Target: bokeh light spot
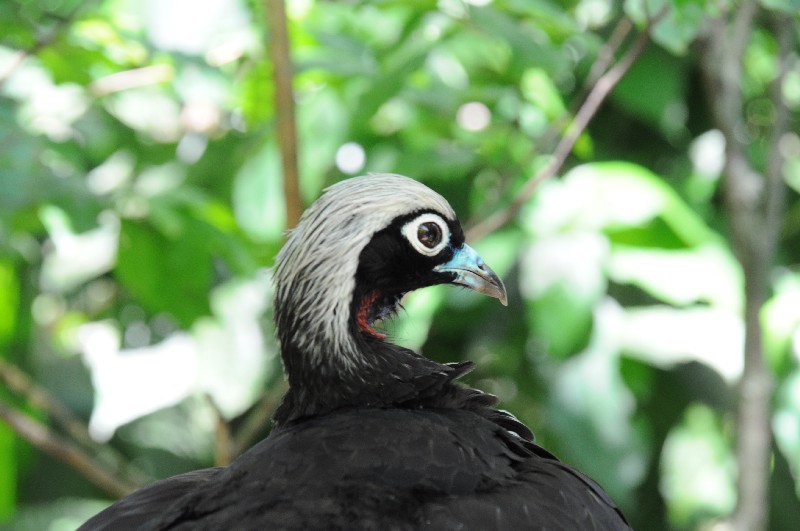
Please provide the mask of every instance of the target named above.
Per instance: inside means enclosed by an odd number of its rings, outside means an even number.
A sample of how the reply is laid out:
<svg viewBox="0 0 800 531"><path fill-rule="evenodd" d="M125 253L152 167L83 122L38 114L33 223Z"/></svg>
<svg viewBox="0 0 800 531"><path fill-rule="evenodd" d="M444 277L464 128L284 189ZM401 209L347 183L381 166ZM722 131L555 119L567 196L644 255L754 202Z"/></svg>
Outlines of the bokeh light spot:
<svg viewBox="0 0 800 531"><path fill-rule="evenodd" d="M366 161L366 154L363 148L360 144L353 142L348 142L339 147L336 153L335 160L337 168L343 173L352 175L362 170Z"/></svg>
<svg viewBox="0 0 800 531"><path fill-rule="evenodd" d="M466 130L476 132L485 129L489 124L491 120L491 112L486 105L480 102L470 102L462 105L458 110L456 115L456 119L459 126Z"/></svg>

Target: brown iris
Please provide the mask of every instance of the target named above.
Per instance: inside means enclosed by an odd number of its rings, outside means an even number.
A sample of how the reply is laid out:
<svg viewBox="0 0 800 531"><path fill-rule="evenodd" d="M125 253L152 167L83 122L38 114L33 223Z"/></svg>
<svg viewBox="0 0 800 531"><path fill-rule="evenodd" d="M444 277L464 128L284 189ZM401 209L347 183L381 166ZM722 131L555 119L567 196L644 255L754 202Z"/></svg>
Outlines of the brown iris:
<svg viewBox="0 0 800 531"><path fill-rule="evenodd" d="M417 240L430 250L440 243L442 239L442 231L439 225L434 222L427 222L420 224L417 230Z"/></svg>

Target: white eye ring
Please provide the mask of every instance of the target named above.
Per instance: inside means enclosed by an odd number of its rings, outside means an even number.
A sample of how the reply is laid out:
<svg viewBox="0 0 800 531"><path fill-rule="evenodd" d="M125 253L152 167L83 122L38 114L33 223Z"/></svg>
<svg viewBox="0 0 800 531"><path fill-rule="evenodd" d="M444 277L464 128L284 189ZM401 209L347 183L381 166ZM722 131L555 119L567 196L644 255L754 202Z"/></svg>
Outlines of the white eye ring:
<svg viewBox="0 0 800 531"><path fill-rule="evenodd" d="M402 235L406 238L415 250L421 254L428 256L434 256L443 250L450 242L451 235L450 230L447 224L439 215L431 213L424 213L404 225L401 230ZM432 245L422 239L427 228L432 228L436 227L438 239Z"/></svg>

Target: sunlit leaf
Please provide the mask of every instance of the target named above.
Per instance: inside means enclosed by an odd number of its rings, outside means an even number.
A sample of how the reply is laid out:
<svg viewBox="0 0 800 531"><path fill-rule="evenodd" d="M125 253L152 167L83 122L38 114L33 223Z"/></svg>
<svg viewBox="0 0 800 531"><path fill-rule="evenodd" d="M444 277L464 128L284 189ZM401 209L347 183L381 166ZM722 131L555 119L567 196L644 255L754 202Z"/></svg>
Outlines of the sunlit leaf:
<svg viewBox="0 0 800 531"><path fill-rule="evenodd" d="M271 75L270 64L264 59L249 68L241 83L238 84L236 94L239 108L248 127L255 128L262 127L265 122L274 115L274 87Z"/></svg>
<svg viewBox="0 0 800 531"><path fill-rule="evenodd" d="M544 112L548 119L554 120L562 117L566 110L563 100L553 82L543 70L534 68L526 70L521 79L521 92L526 99L534 103Z"/></svg>
<svg viewBox="0 0 800 531"><path fill-rule="evenodd" d="M240 170L234 178L232 196L233 207L237 222L250 237L261 242L279 240L285 227L285 205L283 201L283 188L280 179L280 164L277 151L274 145L267 145L259 154L248 161Z"/></svg>
<svg viewBox="0 0 800 531"><path fill-rule="evenodd" d="M45 205L40 210L40 217L49 234L52 247L45 255L42 266L41 277L41 284L48 291L68 291L85 282L111 270L115 264L119 237L119 220L113 215L104 216L97 227L81 233L74 232L72 221L66 212L53 205Z"/></svg>
<svg viewBox="0 0 800 531"><path fill-rule="evenodd" d="M608 265L610 278L616 282L635 284L661 300L673 304L682 306L697 302L702 302L735 310L742 308L742 274L735 259L727 249L721 246L710 244L687 250L669 250L642 248L622 245L617 245L613 247Z"/></svg>
<svg viewBox="0 0 800 531"><path fill-rule="evenodd" d="M536 240L521 262L520 287L529 304L529 318L536 337L543 341L547 351L558 357L566 357L582 350L589 341L593 323L593 310L605 290L606 281L601 267L607 257L608 245L602 235L576 232Z"/></svg>
<svg viewBox="0 0 800 531"><path fill-rule="evenodd" d="M714 369L728 381L733 382L741 375L744 333L743 324L737 313L727 310L701 306L680 310L665 306L626 309L620 322L619 339L620 348L627 354L655 366L669 368L681 363L696 361L703 363Z"/></svg>
<svg viewBox="0 0 800 531"><path fill-rule="evenodd" d="M470 11L473 21L481 28L494 37L509 42L513 51L513 60L517 67L521 69L527 66L535 66L543 68L546 72L555 73L559 68L559 55L553 47L548 46L547 35L536 27L521 24L514 17L499 10L491 5L478 7L472 7Z"/></svg>
<svg viewBox="0 0 800 531"><path fill-rule="evenodd" d="M573 227L606 232L613 243L671 248L692 247L708 242L718 241L718 237L706 225L670 187L649 170L634 164L619 162L584 164L568 172L561 181L548 183L534 200L525 222L534 234L544 234L568 229Z"/></svg>
<svg viewBox="0 0 800 531"><path fill-rule="evenodd" d="M734 468L731 444L724 433L720 420L714 412L705 406L694 405L687 410L682 424L671 433L665 445L662 458L664 476L661 483L661 489L669 503L671 521L677 526L687 526L696 523L701 514L725 516L731 513L735 505Z"/></svg>
<svg viewBox="0 0 800 531"><path fill-rule="evenodd" d="M777 407L772 421L772 425L776 442L781 451L786 455L795 477L795 483L794 494L800 500L800 483L797 478L800 471L800 462L796 459L800 452L800 373L795 369L793 373L786 378L778 388L776 394Z"/></svg>
<svg viewBox="0 0 800 531"><path fill-rule="evenodd" d="M662 13L662 18L653 30L653 38L666 49L676 54L686 54L689 46L703 29L709 15L718 14L719 9L714 2L707 0L629 0L624 3L626 13L634 20L642 24L646 23L658 14Z"/></svg>
<svg viewBox="0 0 800 531"><path fill-rule="evenodd" d="M216 408L227 418L233 418L243 413L263 395L265 383L276 368L275 362L278 350L271 327L262 325L263 314L270 306L273 297L271 279L268 275L257 275L251 278L230 281L214 289L211 295L213 317L201 319L191 328L198 347L198 387L213 400Z"/></svg>
<svg viewBox="0 0 800 531"><path fill-rule="evenodd" d="M762 322L764 329L764 346L767 357L774 369L780 373L784 373L792 368L796 363L796 355L792 355L798 351L798 333L800 329L800 277L793 273L786 273L775 282L774 293L771 299L766 302L762 310Z"/></svg>

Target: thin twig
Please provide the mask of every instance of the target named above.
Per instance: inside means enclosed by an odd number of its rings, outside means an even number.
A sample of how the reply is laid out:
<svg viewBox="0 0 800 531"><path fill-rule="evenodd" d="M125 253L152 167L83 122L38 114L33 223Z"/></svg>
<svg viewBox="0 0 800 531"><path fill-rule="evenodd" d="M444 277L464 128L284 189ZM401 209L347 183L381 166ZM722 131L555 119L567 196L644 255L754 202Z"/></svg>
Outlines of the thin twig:
<svg viewBox="0 0 800 531"><path fill-rule="evenodd" d="M633 28L633 22L628 17L622 17L612 31L608 39L601 48L599 53L589 72L585 85L589 87L593 86L608 69L612 63L618 51Z"/></svg>
<svg viewBox="0 0 800 531"><path fill-rule="evenodd" d="M98 455L103 459L109 461L109 465L115 470L124 471L128 482L140 485L146 483L151 479L135 466L126 458L110 446L95 442L91 437L84 421L79 418L56 397L39 385L23 371L6 360L0 358L0 382L4 383L7 389L22 398L25 402L42 411L59 426L64 430L65 434L75 442Z"/></svg>
<svg viewBox="0 0 800 531"><path fill-rule="evenodd" d="M286 228L293 228L297 223L303 210L299 187L298 148L293 87L293 73L284 0L265 0L267 22L270 33L270 56L273 68L278 141L281 152L286 213Z"/></svg>
<svg viewBox="0 0 800 531"><path fill-rule="evenodd" d="M538 152L548 148L554 140L561 133L571 117L576 115L588 95L599 80L608 70L633 27L633 23L628 17L622 17L615 26L609 38L599 51L580 92L573 100L568 110L549 125L546 131L538 141Z"/></svg>
<svg viewBox="0 0 800 531"><path fill-rule="evenodd" d="M125 70L104 76L92 82L90 86L90 92L96 97L102 97L107 95L132 89L142 87L164 83L174 78L174 70L171 66L164 64L156 64L147 66Z"/></svg>
<svg viewBox="0 0 800 531"><path fill-rule="evenodd" d="M115 497L123 497L137 488L136 484L131 483L115 474L110 472L81 449L53 432L45 425L29 417L0 401L0 418L5 422L19 435L40 450L69 465L106 492Z"/></svg>
<svg viewBox="0 0 800 531"><path fill-rule="evenodd" d="M496 212L467 231L467 239L471 241L478 240L493 232L511 221L519 211L530 199L540 184L556 175L566 161L576 142L607 97L643 52L649 42L650 32L653 26L663 15L659 15L640 33L630 48L617 63L599 78L556 147L548 162L526 182L509 204L502 210Z"/></svg>
<svg viewBox="0 0 800 531"><path fill-rule="evenodd" d="M77 442L87 445L93 445L94 443L90 436L86 425L63 404L45 389L37 385L30 377L17 367L0 357L0 381L4 383L10 391L21 396L30 404L36 408L44 411L65 430L67 434Z"/></svg>

